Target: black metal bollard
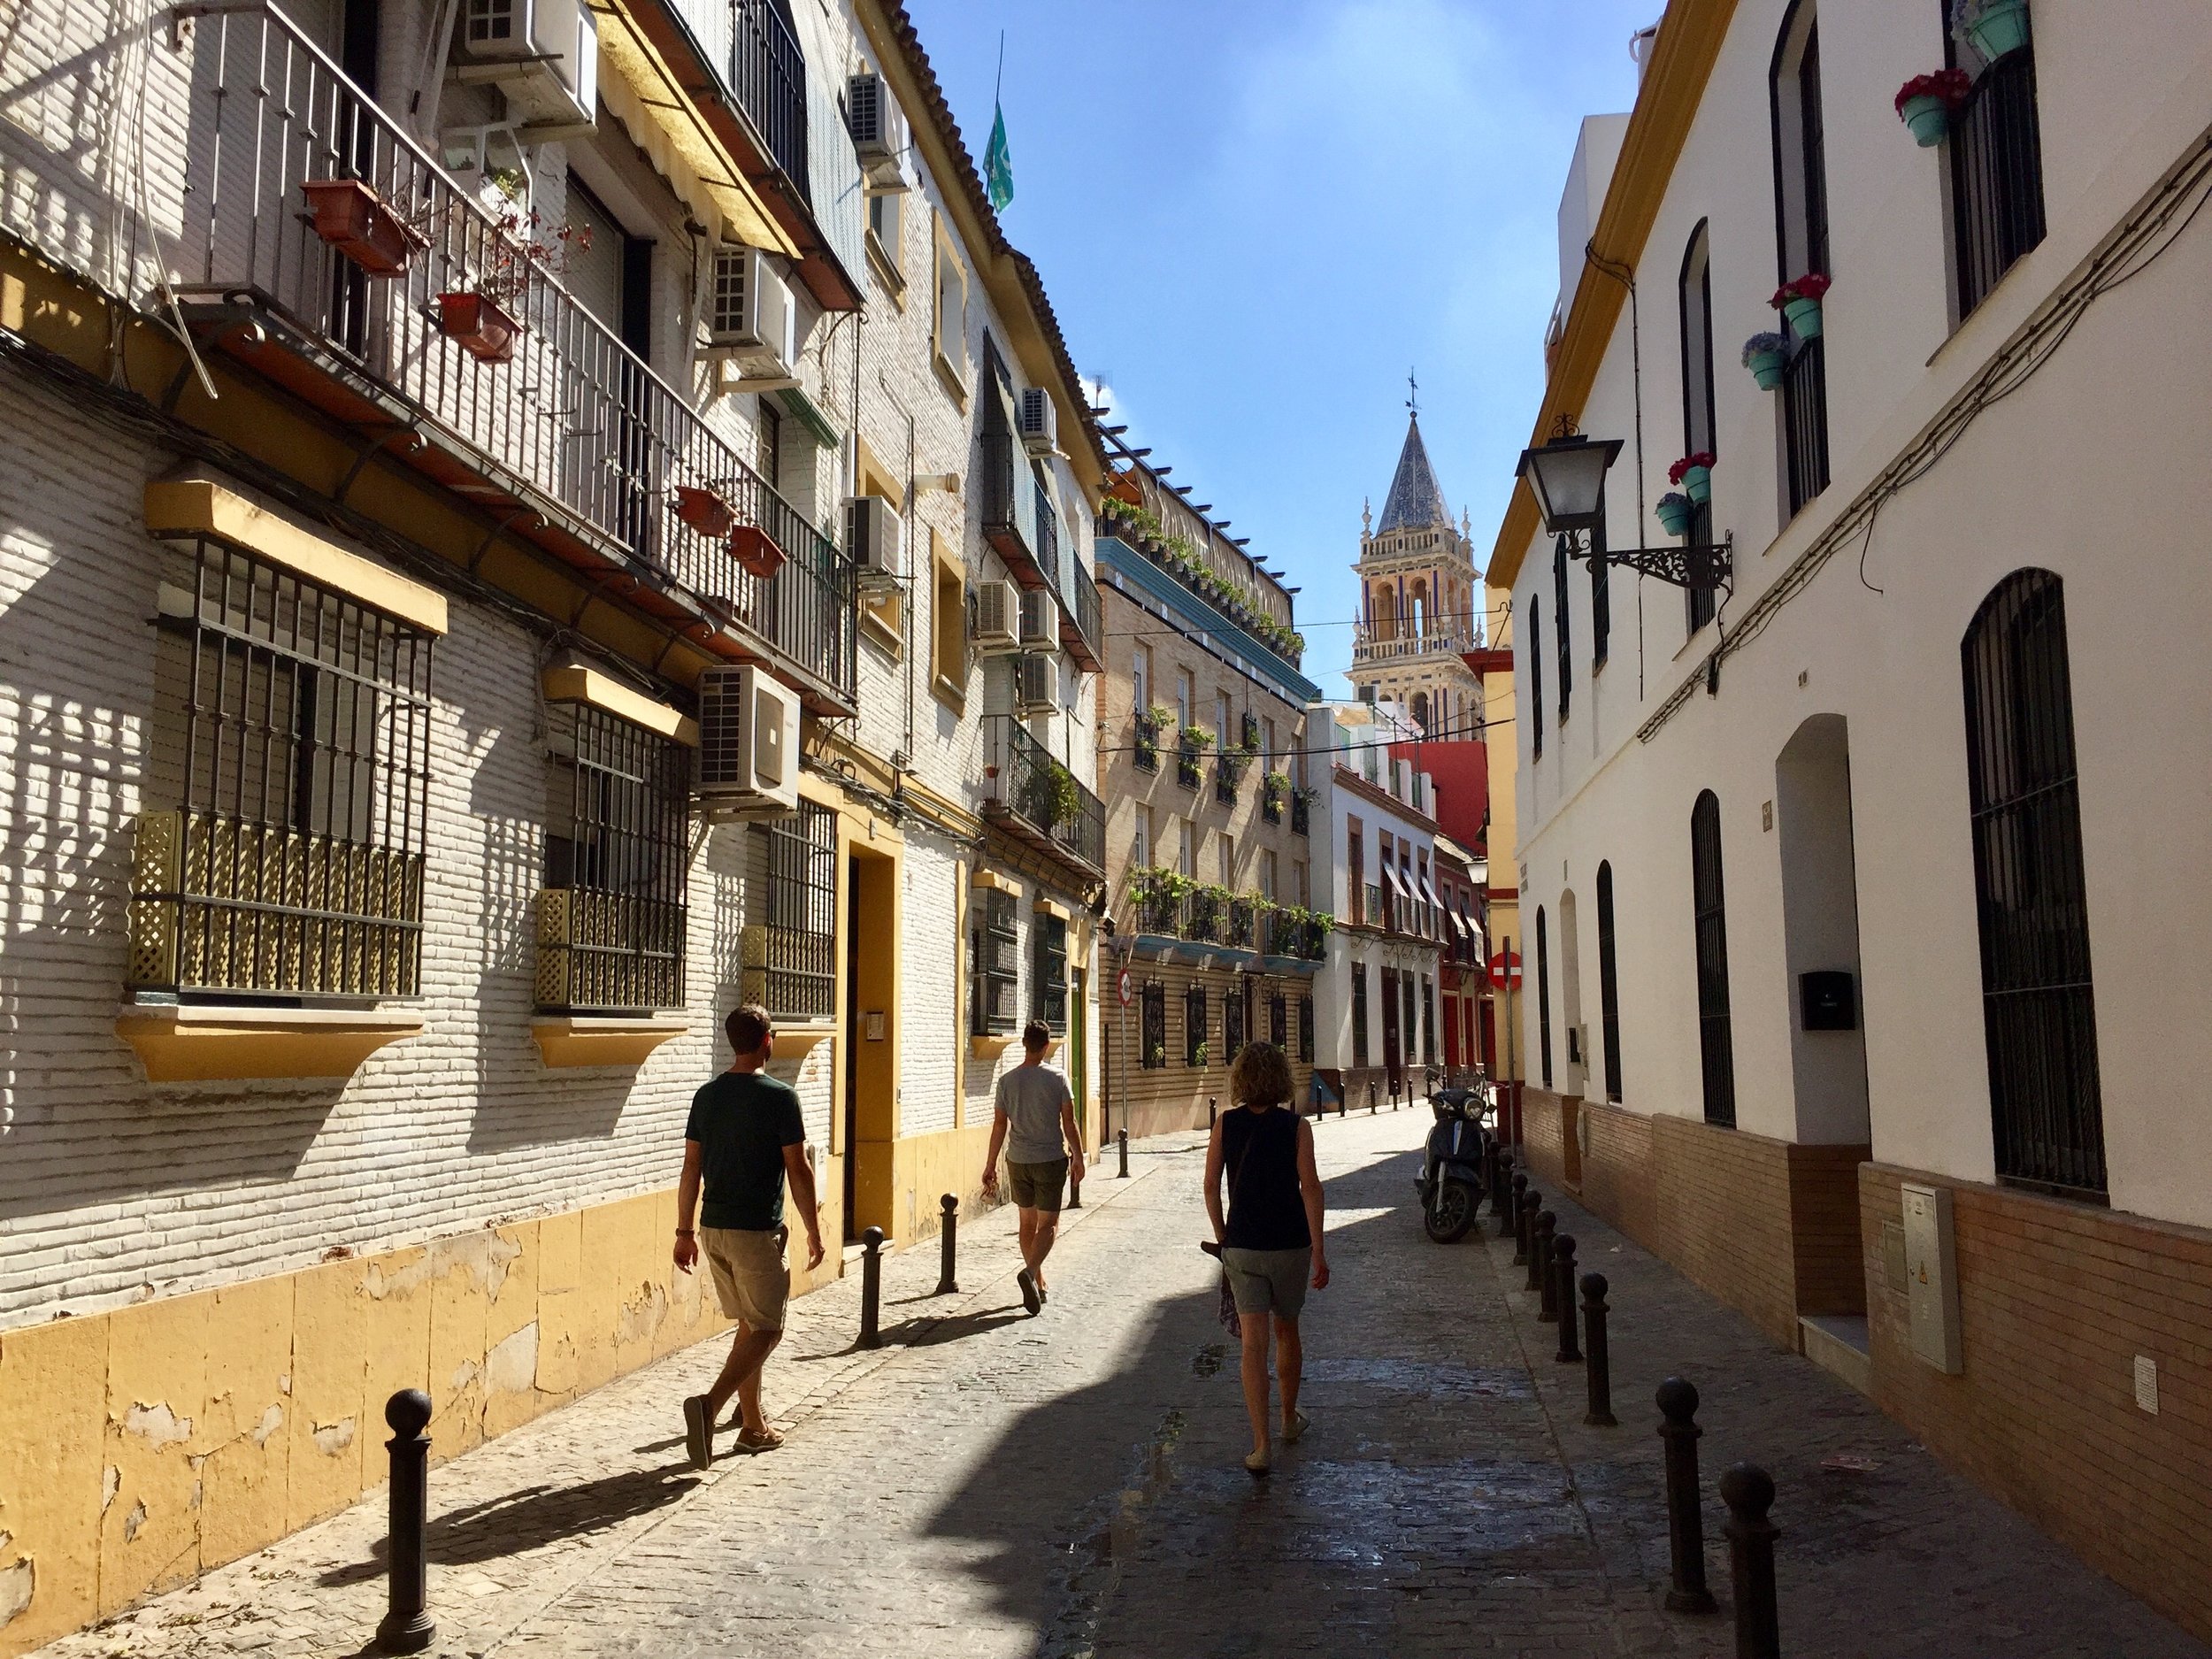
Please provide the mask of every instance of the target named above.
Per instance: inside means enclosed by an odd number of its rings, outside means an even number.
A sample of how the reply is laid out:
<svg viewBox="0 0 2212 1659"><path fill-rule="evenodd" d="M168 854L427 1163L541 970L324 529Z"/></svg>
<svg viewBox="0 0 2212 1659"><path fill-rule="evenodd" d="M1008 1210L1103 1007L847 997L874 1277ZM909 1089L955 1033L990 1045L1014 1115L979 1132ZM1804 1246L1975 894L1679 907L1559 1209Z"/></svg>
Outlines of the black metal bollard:
<svg viewBox="0 0 2212 1659"><path fill-rule="evenodd" d="M1555 1361L1562 1363L1581 1363L1584 1358L1578 1344L1578 1320L1575 1301L1576 1283L1576 1241L1571 1235L1557 1234L1551 1242L1553 1294L1560 1333Z"/></svg>
<svg viewBox="0 0 2212 1659"><path fill-rule="evenodd" d="M1129 1174L1128 1154L1128 1132L1125 1126L1118 1131L1118 1179L1127 1179Z"/></svg>
<svg viewBox="0 0 2212 1659"><path fill-rule="evenodd" d="M1556 1228L1555 1213L1545 1209L1538 1214L1531 1237L1530 1278L1527 1287L1539 1296L1539 1320L1548 1323L1556 1320L1555 1286L1552 1273L1552 1248Z"/></svg>
<svg viewBox="0 0 2212 1659"><path fill-rule="evenodd" d="M1610 1405L1609 1337L1607 1325L1609 1282L1603 1274L1593 1272L1581 1276L1582 1308L1587 1353L1587 1406L1584 1423L1594 1426L1618 1426Z"/></svg>
<svg viewBox="0 0 2212 1659"><path fill-rule="evenodd" d="M413 1654L428 1647L436 1636L436 1624L426 1612L426 1471L431 1439L425 1432L434 1408L427 1394L409 1388L391 1394L384 1412L394 1434L386 1444L390 1455L388 1555L388 1611L377 1628L376 1647L387 1654Z"/></svg>
<svg viewBox="0 0 2212 1659"><path fill-rule="evenodd" d="M1672 1577L1665 1604L1671 1611L1709 1615L1717 1609L1706 1585L1697 1446L1702 1432L1693 1420L1700 1400L1695 1387L1684 1379L1670 1377L1657 1389L1656 1401L1663 1418L1658 1431L1665 1445L1665 1477Z"/></svg>
<svg viewBox="0 0 2212 1659"><path fill-rule="evenodd" d="M1541 1194L1517 1176L1517 1245L1513 1265L1526 1265L1531 1260L1531 1247L1536 1215L1541 1207Z"/></svg>
<svg viewBox="0 0 2212 1659"><path fill-rule="evenodd" d="M1766 1471L1747 1462L1732 1465L1720 1479L1719 1492L1730 1512L1724 1527L1731 1544L1732 1579L1738 1659L1780 1659L1773 1544L1778 1531L1766 1517L1775 1495L1775 1484Z"/></svg>
<svg viewBox="0 0 2212 1659"><path fill-rule="evenodd" d="M860 1328L857 1347L874 1349L881 1345L879 1321L880 1286L880 1253L884 1234L880 1227L872 1225L863 1232L864 1252Z"/></svg>
<svg viewBox="0 0 2212 1659"><path fill-rule="evenodd" d="M1209 1108L1209 1131L1217 1126L1218 1119L1217 1097L1210 1097L1208 1101Z"/></svg>
<svg viewBox="0 0 2212 1659"><path fill-rule="evenodd" d="M944 1194L941 1199L941 1279L934 1294L941 1295L958 1293L956 1272L957 1229L959 1201L954 1194Z"/></svg>
<svg viewBox="0 0 2212 1659"><path fill-rule="evenodd" d="M1500 1179L1494 1199L1494 1210L1498 1221L1497 1236L1502 1239L1515 1236L1517 1229L1520 1194L1525 1190L1527 1180L1526 1173L1514 1170L1512 1154L1508 1150L1501 1149Z"/></svg>

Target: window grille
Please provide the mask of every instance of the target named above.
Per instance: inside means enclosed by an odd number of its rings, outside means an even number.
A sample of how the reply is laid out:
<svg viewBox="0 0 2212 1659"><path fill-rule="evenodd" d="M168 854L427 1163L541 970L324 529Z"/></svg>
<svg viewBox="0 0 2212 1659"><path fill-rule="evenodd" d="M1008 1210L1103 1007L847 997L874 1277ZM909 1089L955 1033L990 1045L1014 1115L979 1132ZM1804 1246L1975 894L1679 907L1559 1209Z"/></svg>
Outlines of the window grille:
<svg viewBox="0 0 2212 1659"><path fill-rule="evenodd" d="M1710 790L1701 793L1694 805L1692 821L1694 938L1704 1117L1709 1123L1732 1127L1736 1122L1730 997L1719 810L1717 797Z"/></svg>
<svg viewBox="0 0 2212 1659"><path fill-rule="evenodd" d="M1548 928L1545 910L1540 906L1535 920L1538 989L1539 1040L1541 1079L1547 1089L1553 1084L1553 1060L1550 1024L1550 1004L1548 974Z"/></svg>
<svg viewBox="0 0 2212 1659"><path fill-rule="evenodd" d="M1186 1036L1186 1063L1187 1066L1199 1067L1209 1064L1210 1056L1207 1050L1210 1018L1208 997L1202 985L1194 982L1187 989L1185 999Z"/></svg>
<svg viewBox="0 0 2212 1659"><path fill-rule="evenodd" d="M1379 976L1381 1005L1383 1061L1386 1070L1394 1079L1403 1062L1402 1007L1397 971L1385 966Z"/></svg>
<svg viewBox="0 0 2212 1659"><path fill-rule="evenodd" d="M764 918L745 928L744 994L779 1019L821 1021L836 1017L836 931L837 865L834 810L803 800L795 815L754 825L754 883L747 916Z"/></svg>
<svg viewBox="0 0 2212 1659"><path fill-rule="evenodd" d="M1543 752L1544 726L1543 715L1542 635L1540 616L1540 598L1532 595L1529 608L1529 661L1531 682L1530 713L1532 739L1532 759L1540 759Z"/></svg>
<svg viewBox="0 0 2212 1659"><path fill-rule="evenodd" d="M1714 367L1709 232L1706 221L1700 221L1686 250L1678 282L1681 373L1684 400L1684 455L1715 452L1717 419ZM1686 589L1687 631L1693 634L1714 618L1717 595L1713 588L1694 587ZM1710 502L1694 503L1689 540L1695 544L1710 544L1713 541Z"/></svg>
<svg viewBox="0 0 2212 1659"><path fill-rule="evenodd" d="M1596 877L1597 937L1600 961L1601 1031L1604 1050L1603 1072L1607 1100L1617 1102L1623 1099L1622 1067L1619 1037L1618 995L1612 872L1609 862L1600 864Z"/></svg>
<svg viewBox="0 0 2212 1659"><path fill-rule="evenodd" d="M2005 1180L2076 1195L2102 1196L2108 1186L2101 1125L2101 1088L2062 588L2058 576L2025 569L2006 579L1985 600L1962 640L1962 651L1985 1034L1997 1172Z"/></svg>
<svg viewBox="0 0 2212 1659"><path fill-rule="evenodd" d="M1298 1018L1298 1057L1302 1062L1311 1063L1315 1056L1314 1007L1312 996L1307 995L1300 998Z"/></svg>
<svg viewBox="0 0 2212 1659"><path fill-rule="evenodd" d="M1363 964L1355 964L1351 971L1351 1013L1353 1064L1356 1068L1365 1068L1369 1064L1369 1018L1366 972Z"/></svg>
<svg viewBox="0 0 2212 1659"><path fill-rule="evenodd" d="M1246 1043L1246 1010L1243 995L1239 987L1232 987L1223 992L1224 1033L1222 1059L1224 1063L1233 1063Z"/></svg>
<svg viewBox="0 0 2212 1659"><path fill-rule="evenodd" d="M1033 1018L1043 1020L1055 1034L1064 1034L1067 1025L1067 970L1066 921L1041 911L1033 919Z"/></svg>
<svg viewBox="0 0 2212 1659"><path fill-rule="evenodd" d="M1770 80L1780 282L1809 273L1828 273L1830 255L1817 20L1813 5L1802 0L1791 7L1778 40ZM1793 517L1828 483L1828 449L1823 340L1796 341L1781 387L1788 500Z"/></svg>
<svg viewBox="0 0 2212 1659"><path fill-rule="evenodd" d="M1434 984L1428 976L1424 975L1421 981L1423 1010L1425 1017L1423 1048L1425 1063L1432 1067L1437 1064L1438 1046L1438 1017Z"/></svg>
<svg viewBox="0 0 2212 1659"><path fill-rule="evenodd" d="M1287 1003L1285 996L1279 992L1271 995L1268 1005L1268 1041L1277 1048L1288 1051Z"/></svg>
<svg viewBox="0 0 2212 1659"><path fill-rule="evenodd" d="M164 569L157 614L157 703L147 794L134 852L130 982L146 989L302 999L419 996L429 749L432 637L342 595L204 538L173 552Z"/></svg>
<svg viewBox="0 0 2212 1659"><path fill-rule="evenodd" d="M1555 538L1554 568L1555 630L1556 637L1558 687L1558 721L1563 729L1570 716L1571 692L1571 641L1567 537Z"/></svg>
<svg viewBox="0 0 2212 1659"><path fill-rule="evenodd" d="M1150 981L1143 987L1141 1009L1141 1069L1158 1069L1166 1066L1167 1009L1165 987L1157 981Z"/></svg>
<svg viewBox="0 0 2212 1659"><path fill-rule="evenodd" d="M548 826L539 915L537 1002L548 1010L649 1010L683 1007L690 750L673 740L588 705L563 703L549 708Z"/></svg>
<svg viewBox="0 0 2212 1659"><path fill-rule="evenodd" d="M984 891L971 911L976 920L972 944L975 964L975 987L972 1030L978 1036L1013 1033L1018 1024L1017 1011L1018 945L1016 895L992 889Z"/></svg>
<svg viewBox="0 0 2212 1659"><path fill-rule="evenodd" d="M1824 338L1797 341L1783 373L1782 395L1788 497L1793 516L1826 488L1830 477L1824 387Z"/></svg>
<svg viewBox="0 0 2212 1659"><path fill-rule="evenodd" d="M2033 48L2032 43L2005 55L1984 68L1949 124L1947 142L1959 316L1970 314L2017 259L2041 242L2046 231ZM1956 43L1946 27L1947 58L1955 65Z"/></svg>

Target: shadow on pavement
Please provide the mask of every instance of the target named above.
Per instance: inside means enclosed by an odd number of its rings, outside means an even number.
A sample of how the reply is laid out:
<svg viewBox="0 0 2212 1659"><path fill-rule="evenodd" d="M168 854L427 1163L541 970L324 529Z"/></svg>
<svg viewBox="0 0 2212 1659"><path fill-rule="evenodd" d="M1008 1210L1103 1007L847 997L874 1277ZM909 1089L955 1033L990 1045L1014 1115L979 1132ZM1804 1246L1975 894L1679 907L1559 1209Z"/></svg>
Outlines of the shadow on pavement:
<svg viewBox="0 0 2212 1659"><path fill-rule="evenodd" d="M449 1566L480 1563L524 1552L558 1540L602 1532L678 1501L697 1485L697 1477L685 1463L633 1471L574 1486L527 1487L480 1504L445 1512L429 1519L426 1548L431 1563ZM321 1575L319 1583L333 1587L362 1582L385 1573L388 1540L379 1540L370 1561L349 1564Z"/></svg>

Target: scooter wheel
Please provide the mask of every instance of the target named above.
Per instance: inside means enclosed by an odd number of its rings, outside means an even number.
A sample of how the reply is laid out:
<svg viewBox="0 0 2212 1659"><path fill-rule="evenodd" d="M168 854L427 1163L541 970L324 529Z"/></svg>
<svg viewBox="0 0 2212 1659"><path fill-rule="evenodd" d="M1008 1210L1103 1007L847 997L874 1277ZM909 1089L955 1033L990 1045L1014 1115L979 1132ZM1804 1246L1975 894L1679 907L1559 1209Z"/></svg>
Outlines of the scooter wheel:
<svg viewBox="0 0 2212 1659"><path fill-rule="evenodd" d="M1433 1200L1424 1211L1425 1231L1431 1240L1442 1244L1456 1243L1468 1233L1475 1219L1477 1202L1473 1189L1462 1180L1443 1181Z"/></svg>

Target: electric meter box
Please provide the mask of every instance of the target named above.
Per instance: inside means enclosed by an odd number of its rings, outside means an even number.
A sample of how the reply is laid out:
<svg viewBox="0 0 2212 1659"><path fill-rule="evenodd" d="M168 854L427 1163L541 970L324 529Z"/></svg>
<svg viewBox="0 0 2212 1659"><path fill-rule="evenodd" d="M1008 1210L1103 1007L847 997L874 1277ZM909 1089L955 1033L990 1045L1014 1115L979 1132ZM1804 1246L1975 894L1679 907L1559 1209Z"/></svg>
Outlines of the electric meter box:
<svg viewBox="0 0 2212 1659"><path fill-rule="evenodd" d="M1914 1355L1942 1373L1955 1375L1963 1371L1954 1239L1952 1195L1949 1189L1907 1183L1901 1188L1910 1340Z"/></svg>

